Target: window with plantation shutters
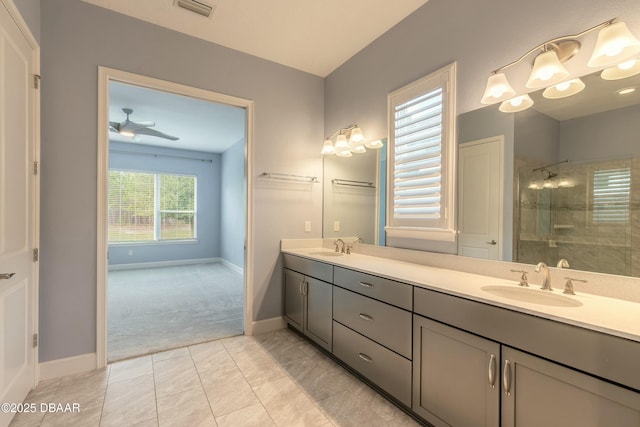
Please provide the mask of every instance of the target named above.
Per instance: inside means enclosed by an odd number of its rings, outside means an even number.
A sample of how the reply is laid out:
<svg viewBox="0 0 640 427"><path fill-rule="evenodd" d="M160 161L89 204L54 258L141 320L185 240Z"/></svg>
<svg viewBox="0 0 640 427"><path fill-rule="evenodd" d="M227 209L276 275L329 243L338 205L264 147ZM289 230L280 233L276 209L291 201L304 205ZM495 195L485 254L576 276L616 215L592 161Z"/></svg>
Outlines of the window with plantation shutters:
<svg viewBox="0 0 640 427"><path fill-rule="evenodd" d="M196 176L161 174L116 170L109 170L108 204L108 243L149 242L167 240L187 240L196 238Z"/></svg>
<svg viewBox="0 0 640 427"><path fill-rule="evenodd" d="M454 102L455 64L444 68L394 92L389 95L389 126L390 130L389 147L388 220L387 233L393 236L450 241L455 240L453 214L454 210L455 142L454 122L455 114Z"/></svg>
<svg viewBox="0 0 640 427"><path fill-rule="evenodd" d="M592 217L594 223L615 223L619 224L626 223L629 219L631 180L631 172L630 168L617 168L619 169L599 170L593 172L593 189L592 202L593 208Z"/></svg>

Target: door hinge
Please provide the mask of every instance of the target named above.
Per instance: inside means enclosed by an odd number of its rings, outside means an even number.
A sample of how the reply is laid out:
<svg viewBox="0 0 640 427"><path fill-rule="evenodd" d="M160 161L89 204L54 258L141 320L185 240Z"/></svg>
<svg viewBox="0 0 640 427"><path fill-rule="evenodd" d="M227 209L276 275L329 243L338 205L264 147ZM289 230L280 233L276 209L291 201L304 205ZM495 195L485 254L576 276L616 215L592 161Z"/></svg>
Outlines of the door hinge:
<svg viewBox="0 0 640 427"><path fill-rule="evenodd" d="M33 260L34 262L38 262L39 260L39 250L40 249L37 248L33 249Z"/></svg>
<svg viewBox="0 0 640 427"><path fill-rule="evenodd" d="M37 74L35 74L33 75L34 87L35 89L39 89L40 84L41 76Z"/></svg>
<svg viewBox="0 0 640 427"><path fill-rule="evenodd" d="M38 175L39 169L39 163L38 161L34 161L34 165L33 170L34 175Z"/></svg>
<svg viewBox="0 0 640 427"><path fill-rule="evenodd" d="M34 333L32 339L32 344L33 348L39 347L38 346L38 334L36 333Z"/></svg>

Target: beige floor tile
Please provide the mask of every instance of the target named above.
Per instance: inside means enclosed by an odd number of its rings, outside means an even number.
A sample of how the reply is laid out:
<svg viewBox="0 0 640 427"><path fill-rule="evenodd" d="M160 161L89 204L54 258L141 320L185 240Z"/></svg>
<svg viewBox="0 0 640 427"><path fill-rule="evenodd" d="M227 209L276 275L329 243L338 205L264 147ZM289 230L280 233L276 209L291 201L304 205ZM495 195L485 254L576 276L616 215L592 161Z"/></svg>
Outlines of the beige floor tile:
<svg viewBox="0 0 640 427"><path fill-rule="evenodd" d="M183 347L174 349L153 354L152 357L153 362L174 358L180 357L189 356L189 351L187 347Z"/></svg>
<svg viewBox="0 0 640 427"><path fill-rule="evenodd" d="M27 427L40 426L41 423L45 414L37 411L33 413L17 413L12 420L9 425L9 427Z"/></svg>
<svg viewBox="0 0 640 427"><path fill-rule="evenodd" d="M284 363L307 357L306 346L310 344L296 338L292 332L283 332L279 331L272 333L255 336L256 341L261 344L262 349L279 363Z"/></svg>
<svg viewBox="0 0 640 427"><path fill-rule="evenodd" d="M253 350L251 351L245 351L231 354L231 356L249 383L252 387L262 383L280 378L286 375L275 360L261 350Z"/></svg>
<svg viewBox="0 0 640 427"><path fill-rule="evenodd" d="M116 426L133 425L140 422L153 419L157 417L156 404L153 375L146 375L109 384L107 391L103 410L101 426Z"/></svg>
<svg viewBox="0 0 640 427"><path fill-rule="evenodd" d="M213 341L211 342L205 343L189 347L189 351L194 362L198 372L202 372L217 369L220 365L220 364L232 362L232 359L221 341Z"/></svg>
<svg viewBox="0 0 640 427"><path fill-rule="evenodd" d="M235 353L249 351L253 351L261 349L261 345L256 340L253 336L241 335L220 340L223 344L229 353Z"/></svg>
<svg viewBox="0 0 640 427"><path fill-rule="evenodd" d="M216 421L219 427L263 427L276 426L262 404L258 403L239 410L216 418Z"/></svg>
<svg viewBox="0 0 640 427"><path fill-rule="evenodd" d="M275 423L279 426L321 426L330 425L330 422L314 404L290 378L285 377L276 380L264 383L254 387L254 391Z"/></svg>
<svg viewBox="0 0 640 427"><path fill-rule="evenodd" d="M98 427L100 423L103 405L102 399L100 399L81 404L79 412L49 412L45 414L41 426L44 427Z"/></svg>
<svg viewBox="0 0 640 427"><path fill-rule="evenodd" d="M157 418L153 418L153 419L146 420L135 424L134 425L133 427L158 427L158 422Z"/></svg>
<svg viewBox="0 0 640 427"><path fill-rule="evenodd" d="M156 396L159 398L184 391L197 389L202 390L201 382L191 357L181 357L158 361L153 364L155 383Z"/></svg>
<svg viewBox="0 0 640 427"><path fill-rule="evenodd" d="M126 380L145 375L153 374L152 360L152 356L144 356L133 359L117 362L110 365L111 368L109 376L109 383Z"/></svg>
<svg viewBox="0 0 640 427"><path fill-rule="evenodd" d="M213 412L216 417L233 412L248 406L259 403L259 401L251 387L233 361L230 361L233 363L222 366L218 369L204 372L199 375Z"/></svg>
<svg viewBox="0 0 640 427"><path fill-rule="evenodd" d="M62 378L56 389L54 397L51 403L71 404L78 403L82 407L89 403L93 403L97 401L101 403L104 399L109 375L109 368L104 368L99 370L95 370L83 373Z"/></svg>
<svg viewBox="0 0 640 427"><path fill-rule="evenodd" d="M159 427L170 427L177 426L202 427L215 425L215 421L205 393L201 390L189 390L158 399L157 403L158 407L158 421Z"/></svg>

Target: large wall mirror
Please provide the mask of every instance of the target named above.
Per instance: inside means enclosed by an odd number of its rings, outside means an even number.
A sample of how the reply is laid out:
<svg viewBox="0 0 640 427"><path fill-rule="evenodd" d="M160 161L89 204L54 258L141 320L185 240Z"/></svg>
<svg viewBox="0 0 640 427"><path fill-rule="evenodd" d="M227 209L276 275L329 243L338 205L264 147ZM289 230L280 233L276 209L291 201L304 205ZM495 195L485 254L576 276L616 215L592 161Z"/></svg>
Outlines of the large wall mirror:
<svg viewBox="0 0 640 427"><path fill-rule="evenodd" d="M567 98L551 100L543 98L541 93L533 93L534 107L518 113L503 113L494 105L460 115L458 119L458 140L460 144L500 136L504 139L502 196L503 200L503 222L500 236L502 248L500 259L533 264L542 261L554 267L562 258L568 260L570 268L614 274L640 276L640 126L640 75L612 81L602 80L599 72L581 77L587 86L582 92ZM369 149L367 153L347 158L327 156L324 160L323 238L361 238L367 244L384 244L384 189L385 151ZM638 88L625 94L627 88Z"/></svg>

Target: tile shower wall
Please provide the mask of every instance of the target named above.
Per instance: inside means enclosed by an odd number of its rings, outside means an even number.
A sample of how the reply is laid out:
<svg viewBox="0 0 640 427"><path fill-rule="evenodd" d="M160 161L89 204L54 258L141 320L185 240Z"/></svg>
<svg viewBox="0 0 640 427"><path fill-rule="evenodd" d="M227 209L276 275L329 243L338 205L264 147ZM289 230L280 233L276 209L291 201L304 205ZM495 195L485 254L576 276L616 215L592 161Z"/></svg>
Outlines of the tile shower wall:
<svg viewBox="0 0 640 427"><path fill-rule="evenodd" d="M627 159L563 164L547 168L557 176L548 179L549 173L545 171L535 171L530 167L521 167L519 171L519 191L518 204L520 213L516 240L517 248L517 261L525 263L535 263L542 261L554 267L561 258L567 259L573 269L640 277L640 191L640 157ZM609 221L598 220L594 214L593 192L595 171L630 168L631 181L626 217L623 213L617 220Z"/></svg>

